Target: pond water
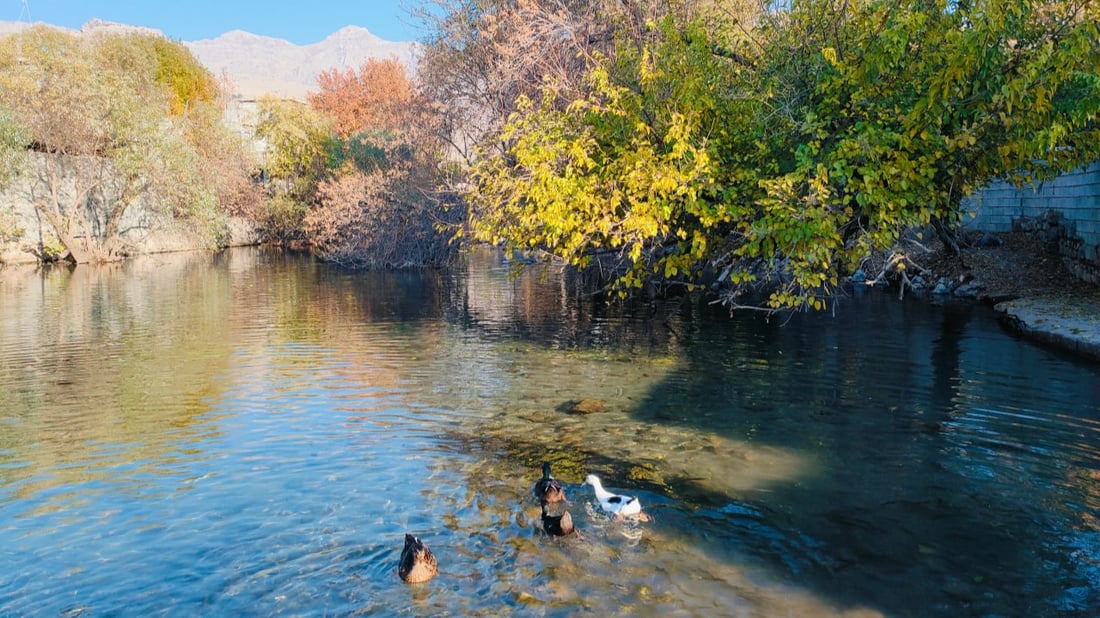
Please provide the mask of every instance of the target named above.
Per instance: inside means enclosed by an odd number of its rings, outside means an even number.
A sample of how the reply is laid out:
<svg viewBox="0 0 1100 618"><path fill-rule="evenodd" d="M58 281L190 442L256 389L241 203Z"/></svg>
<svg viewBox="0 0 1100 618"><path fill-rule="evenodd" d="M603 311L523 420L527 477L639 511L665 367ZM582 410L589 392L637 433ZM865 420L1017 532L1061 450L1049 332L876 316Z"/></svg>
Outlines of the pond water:
<svg viewBox="0 0 1100 618"><path fill-rule="evenodd" d="M899 300L888 293L855 293L831 313L777 320L684 302L611 304L580 294L552 268L534 267L513 280L511 266L492 254L477 254L457 273L357 273L258 248L212 255L151 256L105 267L0 269L0 616L301 615L753 616L1090 616L1100 613L1100 373L1097 366L1010 337L986 307ZM531 491L544 460L564 483L579 533L566 539L545 536ZM616 491L639 496L652 522L612 522L597 512L591 488L579 484L590 471ZM427 584L405 585L395 574L405 531L421 537L438 558L441 573ZM571 415L568 401L598 399L602 411Z"/></svg>

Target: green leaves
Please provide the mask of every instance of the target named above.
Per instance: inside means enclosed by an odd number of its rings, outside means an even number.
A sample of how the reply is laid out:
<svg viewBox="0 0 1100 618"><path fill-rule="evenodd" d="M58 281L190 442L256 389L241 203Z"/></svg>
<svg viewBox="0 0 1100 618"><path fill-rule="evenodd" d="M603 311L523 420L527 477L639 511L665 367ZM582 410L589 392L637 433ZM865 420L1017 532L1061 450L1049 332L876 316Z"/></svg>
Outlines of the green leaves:
<svg viewBox="0 0 1100 618"><path fill-rule="evenodd" d="M27 164L26 147L31 140L29 131L21 125L15 115L7 109L0 108L0 189L4 188L10 180L21 172Z"/></svg>
<svg viewBox="0 0 1100 618"><path fill-rule="evenodd" d="M338 164L342 150L332 143L335 137L331 122L326 115L301 102L268 97L261 100L256 135L267 141L266 170L281 192L299 200L305 200L315 191L317 184L329 174L331 168Z"/></svg>

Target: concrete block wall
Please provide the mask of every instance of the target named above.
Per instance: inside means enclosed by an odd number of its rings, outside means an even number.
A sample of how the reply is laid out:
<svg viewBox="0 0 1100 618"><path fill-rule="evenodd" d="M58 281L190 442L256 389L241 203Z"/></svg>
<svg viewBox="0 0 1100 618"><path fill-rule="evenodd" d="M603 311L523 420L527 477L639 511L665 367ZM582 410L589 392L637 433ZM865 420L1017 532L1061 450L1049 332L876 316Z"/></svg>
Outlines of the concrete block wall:
<svg viewBox="0 0 1100 618"><path fill-rule="evenodd" d="M1100 285L1100 161L1031 187L1018 188L1011 183L998 181L979 191L963 204L969 215L964 217L963 224L966 229L993 232L1026 231L1035 233L1047 244L1049 249L1060 253L1068 268L1081 279Z"/></svg>

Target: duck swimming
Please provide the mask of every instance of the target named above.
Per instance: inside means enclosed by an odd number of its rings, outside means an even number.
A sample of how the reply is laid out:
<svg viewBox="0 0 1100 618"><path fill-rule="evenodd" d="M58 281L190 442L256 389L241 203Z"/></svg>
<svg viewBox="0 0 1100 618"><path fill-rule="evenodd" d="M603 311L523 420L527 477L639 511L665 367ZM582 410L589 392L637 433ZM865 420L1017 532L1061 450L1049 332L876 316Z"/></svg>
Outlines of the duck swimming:
<svg viewBox="0 0 1100 618"><path fill-rule="evenodd" d="M405 542L398 569L399 576L405 583L421 583L429 581L438 573L437 561L432 553L423 543L420 539L406 533Z"/></svg>
<svg viewBox="0 0 1100 618"><path fill-rule="evenodd" d="M614 519L621 519L627 517L636 517L644 521L648 521L648 517L641 513L641 503L637 497L614 494L604 489L599 478L593 474L588 474L584 483L592 486L599 502L601 509Z"/></svg>
<svg viewBox="0 0 1100 618"><path fill-rule="evenodd" d="M561 515L555 516L549 515L547 511L547 505L544 501L542 504L542 522L544 531L549 535L554 536L565 536L573 533L575 529L571 515L567 510L563 511Z"/></svg>
<svg viewBox="0 0 1100 618"><path fill-rule="evenodd" d="M550 462L543 462L542 467L543 477L537 481L534 487L533 492L541 504L555 503L566 501L564 491L560 482L551 476L550 466Z"/></svg>

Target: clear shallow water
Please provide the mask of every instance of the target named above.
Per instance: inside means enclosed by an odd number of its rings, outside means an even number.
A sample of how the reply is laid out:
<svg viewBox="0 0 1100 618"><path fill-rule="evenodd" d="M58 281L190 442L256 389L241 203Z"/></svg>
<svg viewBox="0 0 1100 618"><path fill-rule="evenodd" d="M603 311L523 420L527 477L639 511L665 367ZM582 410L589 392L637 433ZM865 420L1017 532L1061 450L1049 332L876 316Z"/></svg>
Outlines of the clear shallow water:
<svg viewBox="0 0 1100 618"><path fill-rule="evenodd" d="M577 294L551 270L509 280L509 266L483 255L457 275L351 273L280 254L241 249L216 256L159 256L101 268L0 270L0 562L0 616L294 615L1091 616L1100 612L1100 388L1097 367L1011 338L984 308L898 301L887 294L862 294L843 304L836 315L799 315L784 323L678 303L611 307ZM530 489L545 458L566 485L581 535L562 540L542 535ZM655 521L642 525L611 524L593 511L591 489L578 485L588 471L601 475L609 487L639 495ZM439 557L442 573L428 585L404 586L395 572L404 532L420 535ZM605 412L568 415L564 403L585 398L604 401Z"/></svg>

